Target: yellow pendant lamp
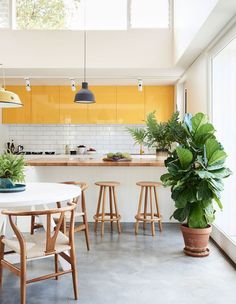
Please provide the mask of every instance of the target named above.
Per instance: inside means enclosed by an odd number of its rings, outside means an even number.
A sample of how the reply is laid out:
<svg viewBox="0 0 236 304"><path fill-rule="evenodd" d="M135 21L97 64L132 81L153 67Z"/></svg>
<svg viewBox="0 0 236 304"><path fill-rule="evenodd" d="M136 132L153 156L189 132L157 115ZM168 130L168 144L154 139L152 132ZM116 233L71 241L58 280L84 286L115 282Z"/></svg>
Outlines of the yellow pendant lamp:
<svg viewBox="0 0 236 304"><path fill-rule="evenodd" d="M2 68L3 80L3 88L0 88L0 108L10 108L21 107L22 105L21 101L18 95L10 91L5 90L5 78L3 66L4 65L0 64Z"/></svg>

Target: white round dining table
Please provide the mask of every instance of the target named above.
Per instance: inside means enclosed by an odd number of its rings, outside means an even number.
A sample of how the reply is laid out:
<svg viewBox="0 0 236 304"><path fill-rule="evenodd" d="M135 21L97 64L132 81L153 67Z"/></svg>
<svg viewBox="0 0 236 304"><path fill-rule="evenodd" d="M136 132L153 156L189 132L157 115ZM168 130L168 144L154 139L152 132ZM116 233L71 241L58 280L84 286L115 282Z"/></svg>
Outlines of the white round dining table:
<svg viewBox="0 0 236 304"><path fill-rule="evenodd" d="M50 208L50 204L53 204L52 208L56 208L55 203L58 202L63 202L70 201L74 198L80 197L81 193L81 188L77 186L59 183L39 183L26 183L26 191L11 193L0 193L0 235L8 234L7 229L8 226L7 221L7 216L1 215L1 210L11 208L9 209L17 210L18 208L23 209L29 209L33 210L38 209L44 210ZM9 254L6 259L12 263L19 263L19 256L15 254ZM65 270L69 269L70 265L63 259L59 258L62 268ZM39 216L41 222L44 228L46 227L46 220L44 216ZM55 224L52 220L52 231Z"/></svg>
<svg viewBox="0 0 236 304"><path fill-rule="evenodd" d="M11 193L0 193L0 208L2 209L13 208L25 207L48 204L54 203L59 201L61 202L70 200L81 195L81 190L78 186L59 183L26 183L26 190L21 192Z"/></svg>

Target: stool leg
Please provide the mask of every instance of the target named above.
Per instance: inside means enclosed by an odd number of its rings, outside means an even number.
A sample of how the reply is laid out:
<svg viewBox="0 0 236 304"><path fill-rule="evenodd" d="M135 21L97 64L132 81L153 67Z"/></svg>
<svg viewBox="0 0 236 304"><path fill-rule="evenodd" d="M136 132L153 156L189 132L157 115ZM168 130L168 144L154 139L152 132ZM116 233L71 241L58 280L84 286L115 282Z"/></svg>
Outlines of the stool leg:
<svg viewBox="0 0 236 304"><path fill-rule="evenodd" d="M31 235L35 234L34 233L35 220L35 216L31 216Z"/></svg>
<svg viewBox="0 0 236 304"><path fill-rule="evenodd" d="M147 209L148 195L148 189L149 188L145 187L145 194L144 209L144 215L143 228L145 231L146 227L146 217Z"/></svg>
<svg viewBox="0 0 236 304"><path fill-rule="evenodd" d="M155 236L155 229L154 214L153 206L152 195L152 187L149 187L150 195L150 204L151 220L151 226L152 236Z"/></svg>
<svg viewBox="0 0 236 304"><path fill-rule="evenodd" d="M110 210L111 227L111 231L113 231L113 207L112 203L113 205L112 198L112 189L113 188L109 187L109 196Z"/></svg>
<svg viewBox="0 0 236 304"><path fill-rule="evenodd" d="M160 212L158 204L158 199L157 194L156 187L154 187L154 191L155 201L156 205L157 215L159 219L158 224L160 232L161 230L162 232L162 224Z"/></svg>
<svg viewBox="0 0 236 304"><path fill-rule="evenodd" d="M141 186L141 190L139 200L138 211L137 216L139 219L140 215L141 209L142 204L143 192L144 187ZM136 217L135 230L135 234L138 234L139 222L139 221Z"/></svg>
<svg viewBox="0 0 236 304"><path fill-rule="evenodd" d="M98 218L99 216L100 209L102 196L103 189L102 185L100 188L98 202L96 213L96 217ZM97 227L98 219L96 219L95 218L94 228L94 232L97 232Z"/></svg>
<svg viewBox="0 0 236 304"><path fill-rule="evenodd" d="M89 228L87 218L86 205L85 200L85 196L84 191L82 191L81 204L83 215L83 223L85 226L85 231L84 229L85 234L87 250L91 249L90 248L89 243Z"/></svg>
<svg viewBox="0 0 236 304"><path fill-rule="evenodd" d="M102 208L102 216L101 231L101 235L102 237L104 236L104 232L105 216L105 208L106 192L106 186L104 186L103 193Z"/></svg>
<svg viewBox="0 0 236 304"><path fill-rule="evenodd" d="M116 216L118 219L119 215L117 205L117 199L115 189L115 187L112 187L114 201L115 211ZM121 220L117 219L117 227L119 235L121 232L121 228L120 221Z"/></svg>

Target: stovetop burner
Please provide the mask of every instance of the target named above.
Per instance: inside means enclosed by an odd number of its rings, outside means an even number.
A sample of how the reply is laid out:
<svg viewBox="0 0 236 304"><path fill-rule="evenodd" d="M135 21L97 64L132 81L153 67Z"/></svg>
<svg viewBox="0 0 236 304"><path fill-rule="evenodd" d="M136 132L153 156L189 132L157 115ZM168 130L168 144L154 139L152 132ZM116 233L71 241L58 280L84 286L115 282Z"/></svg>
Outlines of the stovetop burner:
<svg viewBox="0 0 236 304"><path fill-rule="evenodd" d="M42 151L38 152L30 151L25 151L24 154L27 155L41 155L45 154L46 155L55 155L55 152L54 151L48 152L49 151L41 152Z"/></svg>

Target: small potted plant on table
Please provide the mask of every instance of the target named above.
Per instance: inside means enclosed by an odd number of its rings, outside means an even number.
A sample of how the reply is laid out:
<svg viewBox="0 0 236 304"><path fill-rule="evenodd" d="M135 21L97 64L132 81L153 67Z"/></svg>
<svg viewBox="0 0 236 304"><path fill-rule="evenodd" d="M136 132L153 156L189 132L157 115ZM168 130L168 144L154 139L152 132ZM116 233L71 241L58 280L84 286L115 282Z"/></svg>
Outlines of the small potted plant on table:
<svg viewBox="0 0 236 304"><path fill-rule="evenodd" d="M24 170L25 162L23 156L15 155L14 155L10 153L7 153L0 155L0 192L10 192L21 191L25 190L25 185L21 184L15 184L16 182L20 183L24 182Z"/></svg>
<svg viewBox="0 0 236 304"><path fill-rule="evenodd" d="M172 198L174 200L176 209L172 215L175 219L182 223L181 229L183 234L185 245L184 251L187 255L200 257L209 255L208 242L212 224L215 218L215 211L214 202L218 203L219 209L223 208L220 199L220 193L223 189L223 184L222 179L227 177L232 173L229 169L225 167L225 160L227 156L222 146L216 139L214 134L215 132L213 125L209 123L206 114L199 113L194 116L186 115L182 126L186 134L184 141L173 151L170 157L165 161L165 165L168 169L168 173L161 176L161 180L165 186L171 186Z"/></svg>

